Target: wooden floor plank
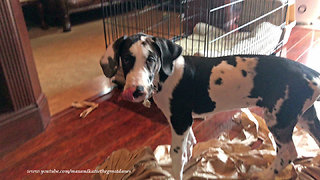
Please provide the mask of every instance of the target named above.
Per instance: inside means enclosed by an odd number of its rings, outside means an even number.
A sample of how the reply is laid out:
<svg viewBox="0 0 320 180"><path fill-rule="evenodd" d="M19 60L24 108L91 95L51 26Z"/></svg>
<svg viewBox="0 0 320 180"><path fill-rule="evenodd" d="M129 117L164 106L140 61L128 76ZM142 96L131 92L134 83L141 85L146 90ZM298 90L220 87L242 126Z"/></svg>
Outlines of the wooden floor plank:
<svg viewBox="0 0 320 180"><path fill-rule="evenodd" d="M115 125L111 128L107 129L95 136L91 137L85 142L83 142L79 145L70 145L70 150L62 156L49 163L42 168L47 169L53 169L57 167L64 169L70 169L75 167L82 162L88 161L92 155L98 153L102 149L106 149L105 154L110 154L114 151L120 148L127 148L132 151L135 144L136 145L141 144L145 136L149 136L161 129L162 127L148 119L139 116L136 114L126 121L120 121L123 123L119 125ZM57 176L57 174L47 175L52 177ZM69 159L73 159L73 161L69 161Z"/></svg>
<svg viewBox="0 0 320 180"><path fill-rule="evenodd" d="M305 53L301 55L297 61L306 65L311 68L320 72L320 61L315 60L318 59L319 59L320 45L320 38L317 39L317 40L313 42L312 47L311 49L310 49Z"/></svg>
<svg viewBox="0 0 320 180"><path fill-rule="evenodd" d="M94 122L96 118L100 119L99 118L98 114L95 118L79 119L80 110L75 110L70 113L59 121L63 121L59 125L51 124L46 131L20 147L21 151L16 152L8 154L9 155L4 156L2 160L4 161L6 166L10 166L15 161L19 161L23 159L27 156L29 156L40 151L44 149L48 149L49 146L52 146L65 139L66 137L73 136L74 132L78 130L78 129L82 129L86 128L90 124L94 125L98 122ZM111 115L113 111L117 111L116 106L111 104L107 104L109 108L106 108L101 114L100 112L101 119ZM93 113L99 114L99 110ZM3 165L1 160L0 167Z"/></svg>
<svg viewBox="0 0 320 180"><path fill-rule="evenodd" d="M287 52L290 52L291 50L295 50L295 46L298 44L313 32L307 29L299 28L293 28L291 33L290 36L290 37L287 43L282 49L287 49Z"/></svg>
<svg viewBox="0 0 320 180"><path fill-rule="evenodd" d="M303 38L294 45L294 48L289 49L286 56L289 59L293 60L297 60L301 54L302 54L310 48L310 44L311 45L313 40L312 37L312 33L307 33Z"/></svg>
<svg viewBox="0 0 320 180"><path fill-rule="evenodd" d="M299 58L304 54L310 49L314 42L318 41L320 37L320 31L317 31L308 29L300 28L293 28L292 32L289 39L287 43L282 49L283 53L282 56L288 58L292 60L299 61Z"/></svg>
<svg viewBox="0 0 320 180"><path fill-rule="evenodd" d="M117 144L113 146L113 149L117 150L122 148L126 148L130 150L132 150L145 146L150 146L154 148L158 145L161 144L166 144L170 143L170 130L169 125L159 128L157 124L152 124L152 127L145 129L137 136L131 139L129 139L129 142L124 145L125 144ZM76 169L94 169L106 159L112 152L108 147L106 147L92 157L91 159L84 163L74 167ZM156 134L161 134L161 138L165 141L158 141L153 144L153 146L150 144L144 142L149 142L151 141L147 139L154 139L155 135L157 138ZM80 175L76 175L72 176L71 179L79 179L82 177L87 180L91 175L90 174L84 175L78 174ZM62 179L71 178L67 175L63 175Z"/></svg>
<svg viewBox="0 0 320 180"><path fill-rule="evenodd" d="M120 126L125 123L131 118L133 118L136 114L128 112L120 109L120 112L115 114L110 117L110 121L103 119L98 120L83 127L67 135L63 136L63 138L48 146L42 149L36 153L20 161L15 165L19 167L14 166L6 170L12 173L25 174L27 169L30 168L35 169L39 169L43 168L47 164L62 156L66 155L74 145L80 145L89 138L89 139L94 140L98 133L102 132L107 129L115 129L114 126ZM122 126L123 129L127 126ZM78 158L82 158L79 155ZM119 135L118 133L114 135Z"/></svg>

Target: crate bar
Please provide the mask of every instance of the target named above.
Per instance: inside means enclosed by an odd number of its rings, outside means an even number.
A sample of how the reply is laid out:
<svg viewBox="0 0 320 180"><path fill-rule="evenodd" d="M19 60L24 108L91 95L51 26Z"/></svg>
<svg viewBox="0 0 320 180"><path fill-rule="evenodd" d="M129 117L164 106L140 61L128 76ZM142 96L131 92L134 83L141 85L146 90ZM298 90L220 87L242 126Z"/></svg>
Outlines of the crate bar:
<svg viewBox="0 0 320 180"><path fill-rule="evenodd" d="M104 0L101 0L101 6L103 21L103 23L104 37L106 49L108 48L107 37L106 33L106 29L105 16L106 18L105 12L106 14L104 7Z"/></svg>
<svg viewBox="0 0 320 180"><path fill-rule="evenodd" d="M214 40L213 40L208 43L212 43L222 38L227 36L228 35L237 31L240 29L242 29L242 28L247 26L259 20L260 20L265 17L271 14L284 7L288 5L288 3L287 3L285 4L284 4L273 10L268 13L265 14L259 17L254 20L247 23L229 32L219 37Z"/></svg>
<svg viewBox="0 0 320 180"><path fill-rule="evenodd" d="M218 7L211 9L210 12L211 13L220 9L222 9L226 7L231 6L231 5L239 3L245 1L243 0L237 0L239 1L232 2Z"/></svg>

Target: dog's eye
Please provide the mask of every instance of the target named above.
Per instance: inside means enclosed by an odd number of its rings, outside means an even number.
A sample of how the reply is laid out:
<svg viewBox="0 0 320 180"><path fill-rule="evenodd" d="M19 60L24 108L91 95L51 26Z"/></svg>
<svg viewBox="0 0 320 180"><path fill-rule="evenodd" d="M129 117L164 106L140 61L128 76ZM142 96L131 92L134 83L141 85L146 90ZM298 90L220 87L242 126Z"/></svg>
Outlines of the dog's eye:
<svg viewBox="0 0 320 180"><path fill-rule="evenodd" d="M147 62L155 62L156 60L154 57L150 56L147 58Z"/></svg>
<svg viewBox="0 0 320 180"><path fill-rule="evenodd" d="M129 62L130 61L126 58L122 58L122 60L124 64L128 64Z"/></svg>
<svg viewBox="0 0 320 180"><path fill-rule="evenodd" d="M124 56L122 59L122 60L124 64L128 64L132 58L131 56Z"/></svg>

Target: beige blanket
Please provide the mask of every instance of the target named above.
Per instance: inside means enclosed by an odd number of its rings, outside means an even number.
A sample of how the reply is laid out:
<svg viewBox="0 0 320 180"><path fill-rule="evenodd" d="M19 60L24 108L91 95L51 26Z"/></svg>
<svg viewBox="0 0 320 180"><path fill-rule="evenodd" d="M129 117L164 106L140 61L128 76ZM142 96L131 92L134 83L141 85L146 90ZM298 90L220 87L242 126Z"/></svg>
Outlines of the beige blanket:
<svg viewBox="0 0 320 180"><path fill-rule="evenodd" d="M279 43L282 32L281 26L276 26L269 22L263 22L255 27L252 31L248 32L234 32L229 35L225 36L226 32L223 30L205 23L199 22L201 23L196 24L194 28L193 33L187 37L175 42L183 47L183 55L193 55L197 54L201 56L212 57L217 57L229 55L246 54L259 54L268 55L272 53L275 49Z"/></svg>

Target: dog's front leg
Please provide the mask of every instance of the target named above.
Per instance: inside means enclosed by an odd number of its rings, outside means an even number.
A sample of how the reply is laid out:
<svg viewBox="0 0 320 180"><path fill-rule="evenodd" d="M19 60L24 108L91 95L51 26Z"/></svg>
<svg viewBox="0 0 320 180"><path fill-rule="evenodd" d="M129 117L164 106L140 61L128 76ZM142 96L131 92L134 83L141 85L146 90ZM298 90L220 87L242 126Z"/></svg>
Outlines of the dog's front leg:
<svg viewBox="0 0 320 180"><path fill-rule="evenodd" d="M170 152L171 157L172 161L172 173L173 177L177 180L181 180L183 176L183 169L188 160L187 154L188 152L187 147L188 149L188 137L190 133L191 128L189 128L181 135L177 134L175 130L172 127L171 132L172 136L172 140Z"/></svg>

